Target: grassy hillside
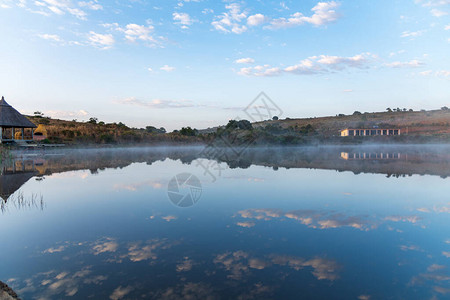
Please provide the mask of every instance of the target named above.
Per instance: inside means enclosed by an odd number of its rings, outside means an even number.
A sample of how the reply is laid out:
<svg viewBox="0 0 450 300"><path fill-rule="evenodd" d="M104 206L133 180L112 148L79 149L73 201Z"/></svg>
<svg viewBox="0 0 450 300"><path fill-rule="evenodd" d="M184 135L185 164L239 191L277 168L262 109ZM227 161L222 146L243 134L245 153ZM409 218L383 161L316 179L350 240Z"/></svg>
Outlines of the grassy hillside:
<svg viewBox="0 0 450 300"><path fill-rule="evenodd" d="M246 120L245 126L241 126L234 121L229 121L228 125L206 130L198 130L188 127L166 134L164 129L149 127L145 129L131 128L121 123L115 123L107 124L93 120L86 122L67 121L38 116L27 117L36 124L44 124L47 130L49 143L82 144L162 144L167 143L188 144L209 142L213 140L222 141L226 143L263 144L299 144L322 143L338 144L343 143L359 143L369 141L375 142L424 143L429 142L450 143L450 110L444 108L440 110L426 111L401 111L370 113L360 113L356 112L352 115L343 115L313 118L271 120L249 124ZM347 128L372 128L376 126L383 128L397 128L401 130L401 136L351 137L340 138L340 130Z"/></svg>
<svg viewBox="0 0 450 300"><path fill-rule="evenodd" d="M319 135L327 137L336 136L340 135L340 130L347 128L372 128L373 126L398 128L401 129L402 134L428 136L439 135L450 135L450 110L442 110L424 111L410 111L388 112L368 113L314 118L294 119L288 119L273 121L266 121L253 124L254 128L264 127L270 124L280 126L285 129L292 128L299 128L311 125Z"/></svg>
<svg viewBox="0 0 450 300"><path fill-rule="evenodd" d="M201 142L201 137L197 136L186 136L179 133L165 133L161 132L155 128L141 129L135 128L131 128L122 123L114 123L106 124L102 122L82 122L62 120L39 116L27 116L35 125L42 124L46 127L48 139L43 142L50 143L81 144L133 144L146 143L153 144L176 143L197 143Z"/></svg>

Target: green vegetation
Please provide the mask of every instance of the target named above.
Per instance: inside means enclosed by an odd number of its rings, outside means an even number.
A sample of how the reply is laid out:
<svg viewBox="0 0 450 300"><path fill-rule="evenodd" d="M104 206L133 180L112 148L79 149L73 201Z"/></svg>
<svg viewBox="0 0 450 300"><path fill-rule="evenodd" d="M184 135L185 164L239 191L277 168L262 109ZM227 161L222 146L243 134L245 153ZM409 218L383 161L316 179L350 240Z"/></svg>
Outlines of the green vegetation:
<svg viewBox="0 0 450 300"><path fill-rule="evenodd" d="M84 144L164 144L169 143L184 144L209 143L214 141L224 144L235 144L262 145L266 144L283 145L318 144L356 144L368 142L381 143L425 143L429 142L450 143L450 110L445 106L438 110L430 111L415 111L405 108L387 108L385 112L372 113L356 111L351 115L339 114L335 116L325 117L297 119L289 118L281 119L277 116L266 121L253 123L247 120L231 120L225 125L205 130L199 130L188 126L168 133L165 128L148 125L144 128L131 128L121 122L117 123L106 123L94 117L85 122L57 120L46 117L39 111L29 118L36 124L44 124L49 136L42 143L63 143L71 145ZM401 130L401 136L347 137L340 137L340 131L347 128L395 128Z"/></svg>

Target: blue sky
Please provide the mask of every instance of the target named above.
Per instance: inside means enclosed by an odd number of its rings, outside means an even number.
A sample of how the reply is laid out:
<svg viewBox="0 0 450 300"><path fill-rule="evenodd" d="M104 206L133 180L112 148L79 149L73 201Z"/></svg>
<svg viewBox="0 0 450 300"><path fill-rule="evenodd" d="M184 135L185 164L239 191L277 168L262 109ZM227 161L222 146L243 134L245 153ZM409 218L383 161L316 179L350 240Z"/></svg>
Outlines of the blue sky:
<svg viewBox="0 0 450 300"><path fill-rule="evenodd" d="M322 116L359 111L382 111L389 107L421 109L435 109L450 103L450 0L311 1L229 1L183 0L175 1L113 0L0 0L0 93L22 113L31 113L37 110L56 118L86 120L93 116L107 122L123 122L131 126L142 127L151 125L172 130L187 125L201 129L222 124L235 117L245 118L242 111L262 90L284 111L281 117L299 117Z"/></svg>

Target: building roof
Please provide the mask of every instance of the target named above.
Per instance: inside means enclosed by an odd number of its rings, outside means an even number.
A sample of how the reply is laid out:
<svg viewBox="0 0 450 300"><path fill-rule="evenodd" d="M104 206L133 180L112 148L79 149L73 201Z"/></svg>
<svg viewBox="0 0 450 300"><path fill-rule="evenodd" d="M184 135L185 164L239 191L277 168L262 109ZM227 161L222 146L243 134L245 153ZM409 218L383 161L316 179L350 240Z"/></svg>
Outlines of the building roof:
<svg viewBox="0 0 450 300"><path fill-rule="evenodd" d="M36 125L29 120L10 105L6 101L2 95L0 102L0 126L6 127L29 128L36 128Z"/></svg>
<svg viewBox="0 0 450 300"><path fill-rule="evenodd" d="M400 130L400 128L389 127L375 128L357 128L351 127L353 128L348 128L342 129L339 131L352 130Z"/></svg>

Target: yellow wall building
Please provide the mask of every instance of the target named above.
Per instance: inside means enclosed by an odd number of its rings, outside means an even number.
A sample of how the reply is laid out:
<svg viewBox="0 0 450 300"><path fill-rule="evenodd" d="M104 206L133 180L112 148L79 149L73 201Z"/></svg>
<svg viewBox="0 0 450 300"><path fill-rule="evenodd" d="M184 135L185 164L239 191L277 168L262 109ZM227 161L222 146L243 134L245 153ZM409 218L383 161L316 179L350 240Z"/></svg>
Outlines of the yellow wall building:
<svg viewBox="0 0 450 300"><path fill-rule="evenodd" d="M342 137L349 136L366 136L387 135L400 135L402 130L398 129L380 129L376 128L368 129L351 129L347 129L341 130L341 135Z"/></svg>

